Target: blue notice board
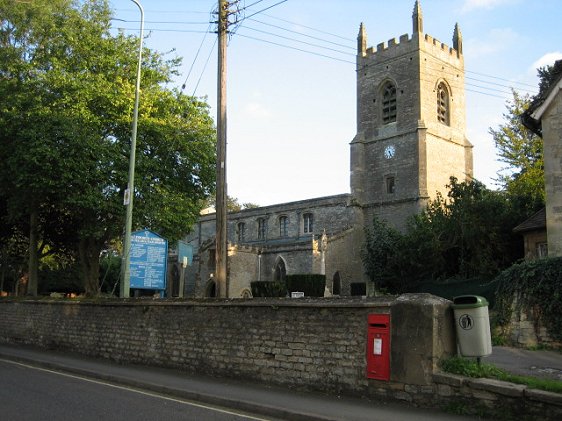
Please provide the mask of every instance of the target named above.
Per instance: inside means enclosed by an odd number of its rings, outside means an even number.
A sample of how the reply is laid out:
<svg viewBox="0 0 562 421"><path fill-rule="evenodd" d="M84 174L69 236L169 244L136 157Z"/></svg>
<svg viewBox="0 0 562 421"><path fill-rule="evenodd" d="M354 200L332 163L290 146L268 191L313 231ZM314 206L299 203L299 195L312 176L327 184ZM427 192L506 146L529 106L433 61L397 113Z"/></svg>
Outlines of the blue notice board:
<svg viewBox="0 0 562 421"><path fill-rule="evenodd" d="M131 238L130 273L130 288L162 290L166 289L166 280L168 245L167 240L148 230L143 230L132 233Z"/></svg>

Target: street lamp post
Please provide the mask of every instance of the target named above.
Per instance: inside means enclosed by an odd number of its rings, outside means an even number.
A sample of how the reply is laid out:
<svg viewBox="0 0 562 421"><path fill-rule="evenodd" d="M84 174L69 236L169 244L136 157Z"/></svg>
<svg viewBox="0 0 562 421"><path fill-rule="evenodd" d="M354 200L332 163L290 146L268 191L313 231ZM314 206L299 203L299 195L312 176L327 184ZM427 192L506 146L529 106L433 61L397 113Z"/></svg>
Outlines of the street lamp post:
<svg viewBox="0 0 562 421"><path fill-rule="evenodd" d="M123 253L122 277L120 287L120 298L128 298L130 293L130 260L131 238L134 191L134 178L135 168L137 128L141 73L144 25L144 11L142 5L136 0L131 0L136 4L140 11L141 16L140 23L140 34L136 84L132 128L128 181L128 186L125 194L126 214L125 233Z"/></svg>

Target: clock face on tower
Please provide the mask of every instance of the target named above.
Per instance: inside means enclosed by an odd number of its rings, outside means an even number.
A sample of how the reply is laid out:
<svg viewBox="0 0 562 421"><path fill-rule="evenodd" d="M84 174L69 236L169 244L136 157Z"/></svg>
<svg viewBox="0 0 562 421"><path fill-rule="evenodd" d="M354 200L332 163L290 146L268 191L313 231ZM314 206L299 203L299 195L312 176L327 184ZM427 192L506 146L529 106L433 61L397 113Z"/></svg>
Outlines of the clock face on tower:
<svg viewBox="0 0 562 421"><path fill-rule="evenodd" d="M384 156L386 159L390 159L394 157L395 155L396 149L394 145L388 145L384 150Z"/></svg>

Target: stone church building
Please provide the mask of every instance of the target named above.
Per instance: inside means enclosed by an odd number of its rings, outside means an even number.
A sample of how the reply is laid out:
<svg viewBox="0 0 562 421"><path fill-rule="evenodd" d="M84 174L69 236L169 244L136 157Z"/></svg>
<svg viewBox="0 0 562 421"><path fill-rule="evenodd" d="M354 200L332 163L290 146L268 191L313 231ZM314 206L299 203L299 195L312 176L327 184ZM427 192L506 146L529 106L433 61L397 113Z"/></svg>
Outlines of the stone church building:
<svg viewBox="0 0 562 421"><path fill-rule="evenodd" d="M416 0L413 13L413 33L368 48L366 28L361 24L357 40L357 132L350 144L350 193L242 210L228 215L228 241L227 297L234 298L250 296L250 282L281 280L288 274L307 273L322 273L326 275L327 294L349 295L351 283L366 282L360 251L364 240L364 227L370 225L375 215L399 229L404 229L408 217L423 210L438 191L443 191L451 176L466 180L472 177L472 146L466 138L465 114L464 64L461 32L456 24L453 31L452 48L424 33L421 6ZM193 264L186 269L186 294L193 296L215 296L215 214L202 215L186 241L194 248Z"/></svg>

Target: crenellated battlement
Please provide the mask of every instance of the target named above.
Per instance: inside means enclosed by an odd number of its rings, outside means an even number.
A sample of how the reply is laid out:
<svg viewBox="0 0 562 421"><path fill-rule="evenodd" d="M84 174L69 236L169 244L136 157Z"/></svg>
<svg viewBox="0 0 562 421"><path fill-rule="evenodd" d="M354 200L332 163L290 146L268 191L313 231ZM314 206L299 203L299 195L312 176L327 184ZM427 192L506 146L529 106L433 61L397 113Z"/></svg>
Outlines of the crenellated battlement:
<svg viewBox="0 0 562 421"><path fill-rule="evenodd" d="M381 56L381 58L385 58L388 56L395 56L403 54L414 49L420 48L427 51L431 51L435 54L441 52L458 58L462 55L456 49L427 34L423 35L419 41L419 45L416 41L420 38L415 33L411 38L409 34L402 34L398 40L395 38L390 39L386 42L377 44L376 47L370 47L366 49L364 54L362 54L363 58L368 58L374 56Z"/></svg>
<svg viewBox="0 0 562 421"><path fill-rule="evenodd" d="M382 54L396 48L404 48L406 43L408 48L410 48L410 43L412 39L410 38L408 34L404 34L400 36L398 41L394 38L390 39L386 42L381 43L377 44L376 48L374 47L369 47L366 51L366 56L371 55L378 54Z"/></svg>
<svg viewBox="0 0 562 421"><path fill-rule="evenodd" d="M447 52L447 50L450 55L457 55L458 57L459 53L452 47L450 47L446 44L431 36L425 33L424 38L424 39L427 44L431 44L434 47L440 48L442 51Z"/></svg>
<svg viewBox="0 0 562 421"><path fill-rule="evenodd" d="M379 43L376 48L372 47L367 48L367 34L363 23L361 23L357 40L358 50L358 59L374 59L372 60L392 58L405 53L419 49L430 52L447 61L452 58L461 59L462 55L462 36L458 24L455 24L453 35L453 48L429 35L423 33L423 20L420 2L416 0L412 17L413 21L413 33L411 37L407 34L400 35L398 42L395 37L383 43ZM443 55L447 53L447 57Z"/></svg>

